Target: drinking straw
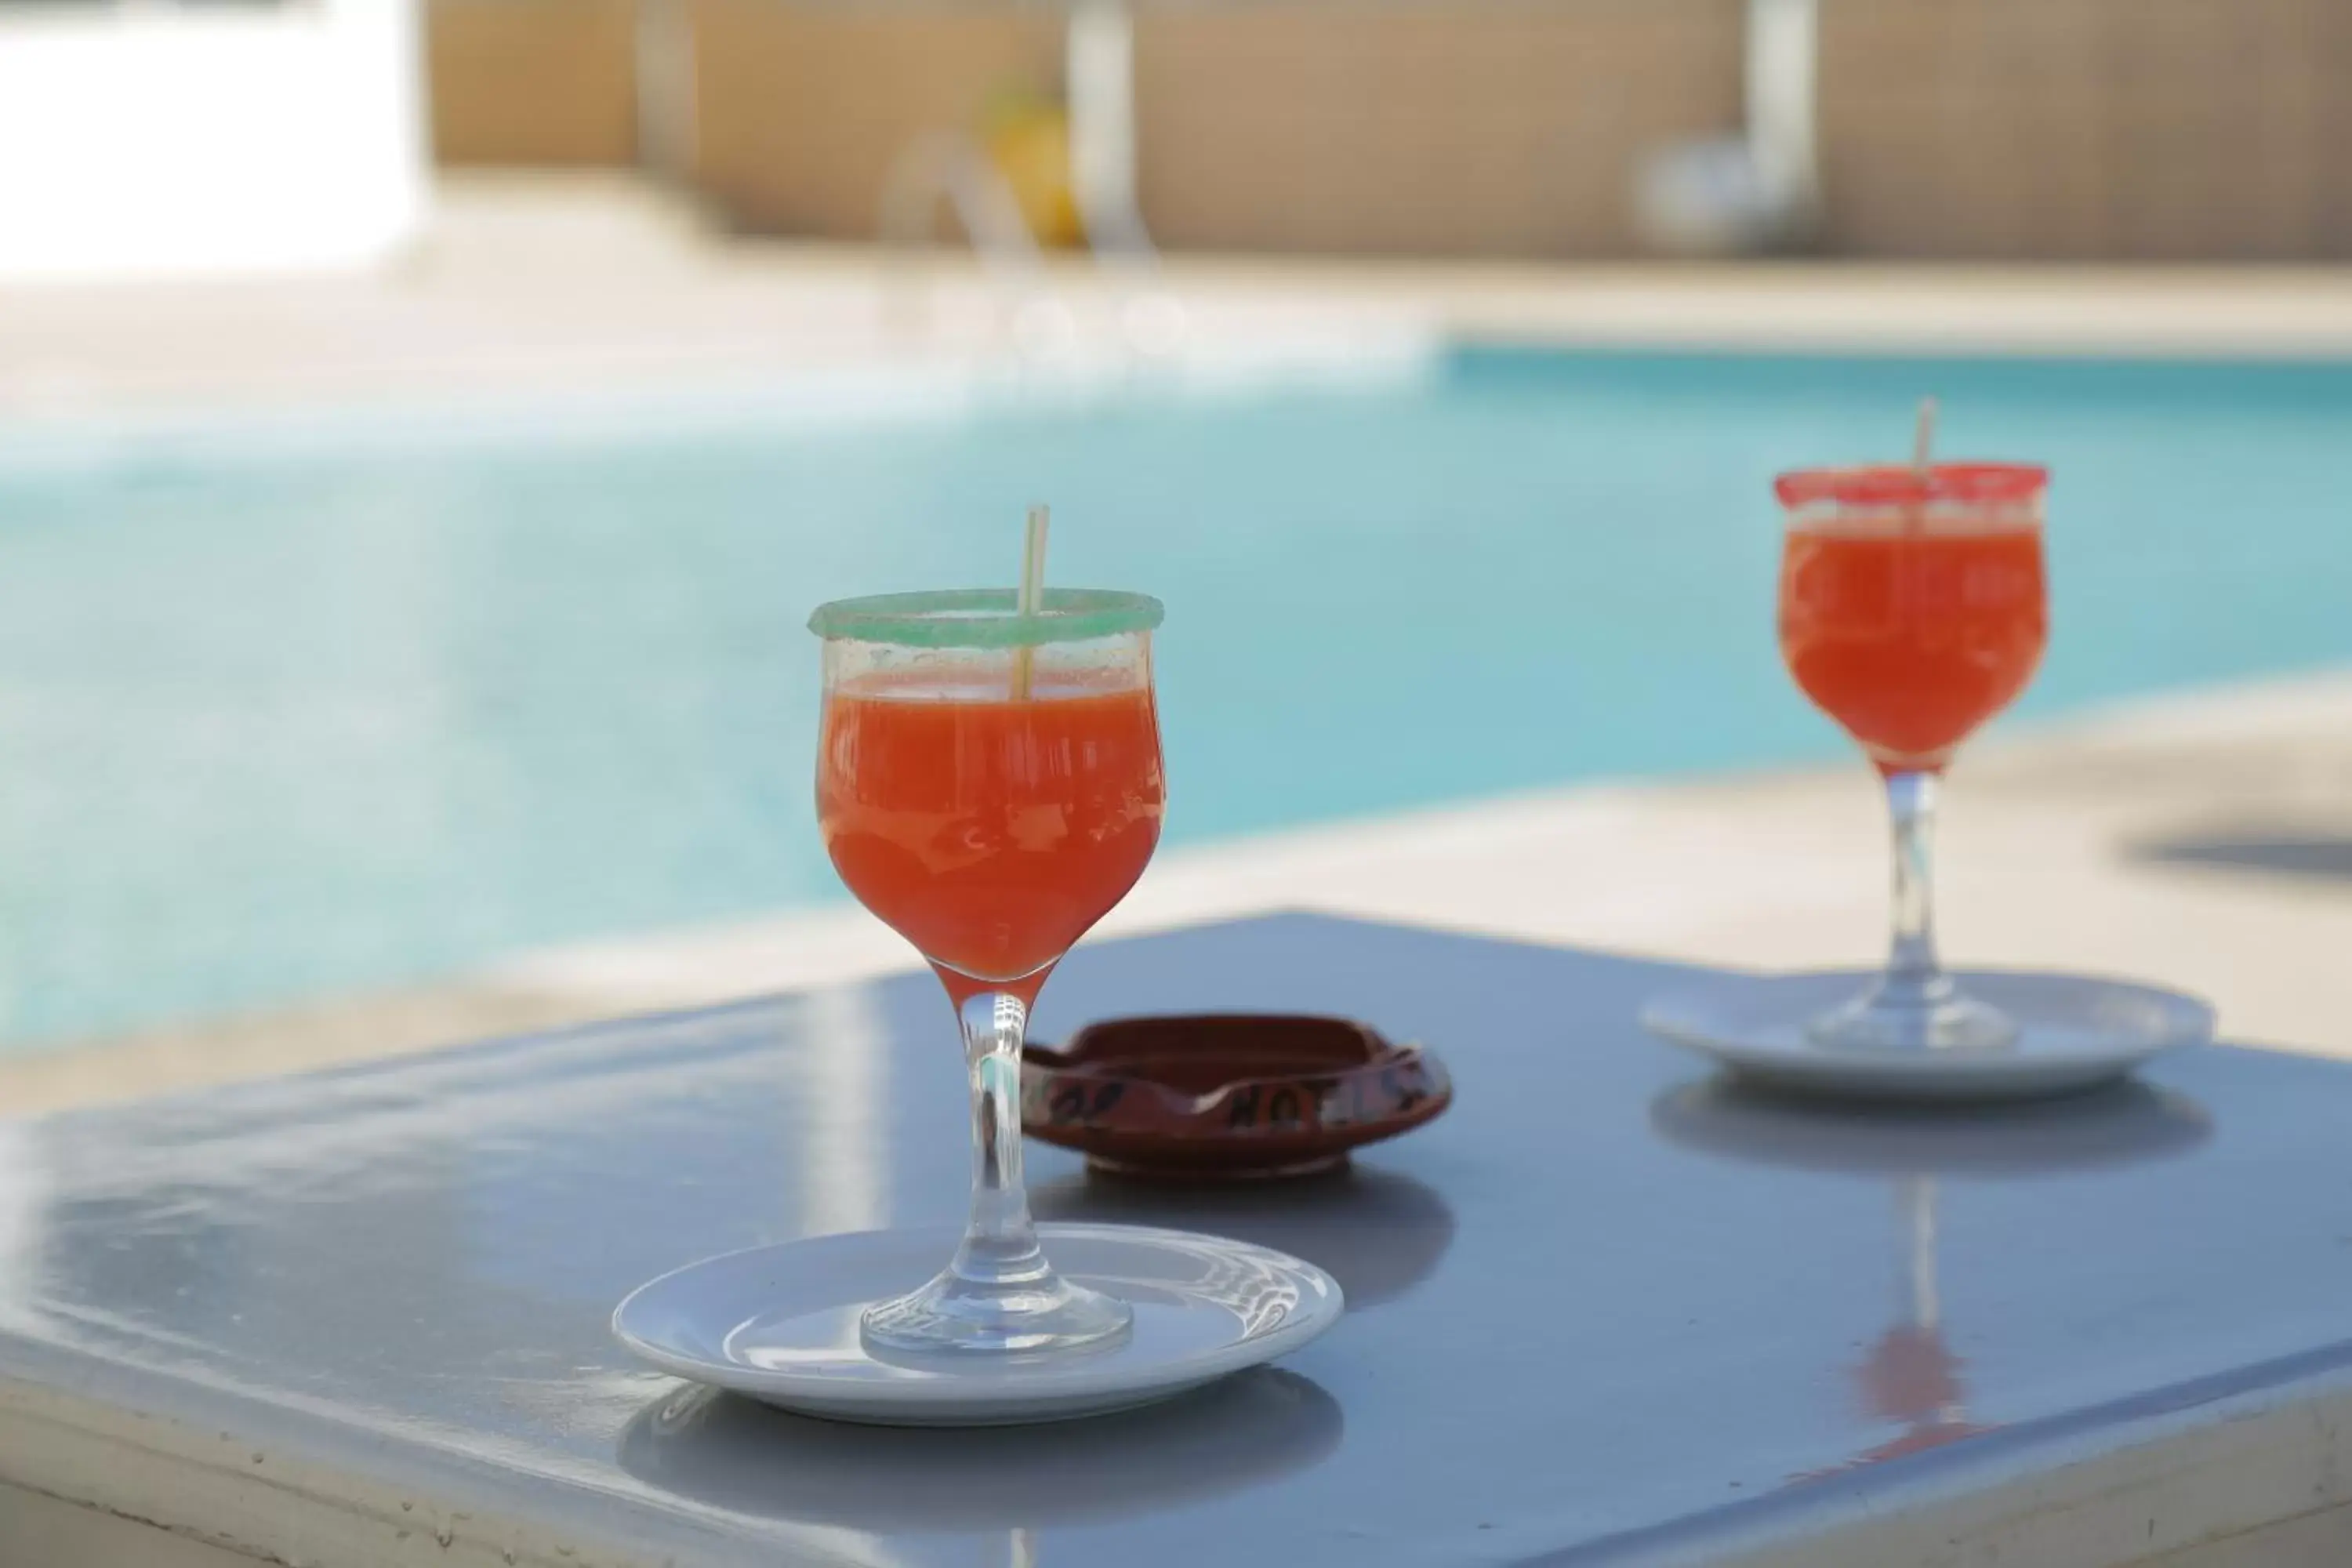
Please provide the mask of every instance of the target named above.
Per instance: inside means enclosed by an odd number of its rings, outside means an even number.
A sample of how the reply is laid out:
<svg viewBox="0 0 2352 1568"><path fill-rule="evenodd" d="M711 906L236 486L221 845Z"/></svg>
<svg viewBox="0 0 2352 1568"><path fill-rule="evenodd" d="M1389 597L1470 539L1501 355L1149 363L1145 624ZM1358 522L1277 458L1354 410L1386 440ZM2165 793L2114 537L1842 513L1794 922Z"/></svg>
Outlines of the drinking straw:
<svg viewBox="0 0 2352 1568"><path fill-rule="evenodd" d="M1050 509L1038 503L1028 510L1023 566L1017 595L1017 613L1024 621L1040 613L1043 607L1044 578ZM1015 700L1025 700L1031 697L1034 649L1025 641L1014 650L1013 693Z"/></svg>
<svg viewBox="0 0 2352 1568"><path fill-rule="evenodd" d="M1937 399L1931 395L1921 398L1916 414L1912 466L1919 483L1919 494L1914 500L1906 516L1907 531L1916 533L1924 531L1926 499L1930 475L1931 454L1937 407Z"/></svg>

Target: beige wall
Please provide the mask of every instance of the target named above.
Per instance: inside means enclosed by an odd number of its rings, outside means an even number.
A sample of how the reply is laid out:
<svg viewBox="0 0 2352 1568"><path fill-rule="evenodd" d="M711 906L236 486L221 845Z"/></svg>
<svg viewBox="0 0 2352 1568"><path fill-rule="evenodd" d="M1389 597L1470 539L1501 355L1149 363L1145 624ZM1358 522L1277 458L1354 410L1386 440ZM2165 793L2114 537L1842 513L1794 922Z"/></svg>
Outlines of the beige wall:
<svg viewBox="0 0 2352 1568"><path fill-rule="evenodd" d="M580 165L633 163L636 154L635 0L429 0L425 12L426 49L436 157L445 164Z"/></svg>
<svg viewBox="0 0 2352 1568"><path fill-rule="evenodd" d="M1293 0L1152 5L1146 0L1137 38L1141 195L1154 234L1171 247L1566 257L1639 255L1631 192L1641 158L1668 142L1738 128L1743 0ZM2352 0L1822 0L1821 112L1828 251L1870 257L2183 259L2352 258ZM1061 76L1059 12L995 0L688 0L693 23L695 176L721 212L748 228L846 238L872 237L885 173L897 153L924 131L977 128L992 92L1011 86L1054 92ZM431 0L435 116L445 162L626 162L635 151L631 0Z"/></svg>
<svg viewBox="0 0 2352 1568"><path fill-rule="evenodd" d="M1869 256L2064 258L2302 258L2352 256L2352 0L1824 0L1822 120L1830 249Z"/></svg>
<svg viewBox="0 0 2352 1568"><path fill-rule="evenodd" d="M1622 253L1632 247L1629 168L1635 153L1665 138L1725 130L1738 117L1738 0L1309 0L1282 6L1147 9L1137 28L1139 180L1148 219L1163 245L1215 248L1585 255ZM1059 89L1061 35L1057 15L1039 8L850 5L816 0L696 0L698 176L727 211L750 226L842 237L871 237L883 175L894 153L923 130L972 128L996 86Z"/></svg>
<svg viewBox="0 0 2352 1568"><path fill-rule="evenodd" d="M1035 6L930 7L834 0L696 0L694 14L697 117L695 160L698 181L735 221L751 227L849 238L872 238L887 172L899 152L926 131L976 129L992 93L1009 88L1056 91L1060 78L1060 26L1055 15Z"/></svg>
<svg viewBox="0 0 2352 1568"><path fill-rule="evenodd" d="M1253 249L1580 256L1624 254L1635 247L1631 199L1634 164L1643 151L1682 137L1721 133L1739 122L1741 0L1296 0L1291 5L1165 9L1146 14L1137 39L1141 196L1153 233L1168 245Z"/></svg>

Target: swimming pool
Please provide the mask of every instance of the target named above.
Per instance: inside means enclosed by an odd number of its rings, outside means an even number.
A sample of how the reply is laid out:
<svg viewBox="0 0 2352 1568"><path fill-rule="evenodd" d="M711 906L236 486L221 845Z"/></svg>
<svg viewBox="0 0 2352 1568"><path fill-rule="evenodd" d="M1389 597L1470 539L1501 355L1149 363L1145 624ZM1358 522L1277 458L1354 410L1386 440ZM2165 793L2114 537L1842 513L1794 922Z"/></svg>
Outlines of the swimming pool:
<svg viewBox="0 0 2352 1568"><path fill-rule="evenodd" d="M1842 744L1788 687L1771 641L1777 468L1904 450L1915 397L1940 395L1947 451L2041 458L2053 466L2053 646L2024 711L2352 658L2352 530L2344 526L2342 457L2352 448L2352 366L1715 357L1455 349L1363 381L1181 397L1143 392L900 417L650 422L632 431L288 444L105 441L73 461L0 457L0 1035L21 1045L446 974L531 945L836 900L808 804L817 671L807 609L845 593L1011 580L1024 503L1054 500L1055 581L1146 588L1170 603L1160 656L1175 844L1568 781L1837 754Z"/></svg>

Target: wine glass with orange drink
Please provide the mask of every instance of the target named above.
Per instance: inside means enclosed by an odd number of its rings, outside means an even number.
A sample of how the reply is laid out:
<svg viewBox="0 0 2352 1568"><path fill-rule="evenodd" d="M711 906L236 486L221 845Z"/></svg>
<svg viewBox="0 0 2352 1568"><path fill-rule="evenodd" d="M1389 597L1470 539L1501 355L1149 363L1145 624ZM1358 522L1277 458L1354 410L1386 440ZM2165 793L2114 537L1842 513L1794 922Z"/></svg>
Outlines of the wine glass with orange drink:
<svg viewBox="0 0 2352 1568"><path fill-rule="evenodd" d="M1775 489L1787 513L1779 602L1779 640L1789 668L1803 692L1856 741L1884 780L1894 826L1893 939L1885 970L1861 995L1811 1022L1808 1033L1817 1044L1864 1048L1990 1049L2011 1044L2017 1026L2003 1013L1959 990L1939 963L1933 932L1930 840L1939 781L1961 742L2022 691L2040 660L2048 634L2042 526L2048 472L2031 464L1916 464L1803 470L1780 475Z"/></svg>
<svg viewBox="0 0 2352 1568"><path fill-rule="evenodd" d="M961 1024L972 1164L968 1218L960 1238L921 1226L806 1236L690 1263L638 1287L614 1311L614 1333L638 1356L669 1373L827 1418L923 1426L998 1426L1087 1416L1173 1396L1301 1347L1336 1324L1345 1306L1339 1282L1310 1263L1245 1241L1151 1226L1033 1221L1023 1178L1022 1060L1029 1016L1046 980L1076 942L1138 881L1157 846L1166 801L1151 651L1163 606L1142 594L1044 587L1045 508L1032 509L1019 587L876 595L820 605L809 624L823 641L824 695L814 784L817 821L834 865L857 900L916 946L942 984ZM810 1050L860 1049L858 1042L815 1037Z"/></svg>
<svg viewBox="0 0 2352 1568"><path fill-rule="evenodd" d="M854 895L919 949L942 983L961 1023L970 1088L974 1169L969 1226L952 1259L929 1284L864 1312L862 1332L867 1345L892 1352L1046 1352L1113 1342L1129 1329L1129 1306L1057 1275L1041 1249L1023 1186L1019 1059L1028 1015L1055 964L1138 880L1158 841L1165 799L1150 645L1163 606L1144 595L1042 588L1042 518L1034 518L1023 590L971 590L851 599L818 608L810 626L824 640L824 700L816 783L818 818L832 861Z"/></svg>
<svg viewBox="0 0 2352 1568"><path fill-rule="evenodd" d="M2048 470L2032 463L1929 462L1935 404L1923 403L1912 462L1803 469L1780 475L1774 488L1785 513L1778 597L1778 642L1796 685L1858 744L1884 784L1893 827L1892 934L1884 966L1865 974L1832 971L1702 976L1645 1004L1640 1017L1650 1033L1709 1058L1748 1085L1852 1100L1985 1103L2073 1093L2116 1079L2163 1051L2212 1038L2214 1009L2195 995L2134 982L2038 969L1947 971L1938 958L1933 923L1931 836L1942 777L1966 739L2019 696L2038 667L2049 635L2043 531Z"/></svg>

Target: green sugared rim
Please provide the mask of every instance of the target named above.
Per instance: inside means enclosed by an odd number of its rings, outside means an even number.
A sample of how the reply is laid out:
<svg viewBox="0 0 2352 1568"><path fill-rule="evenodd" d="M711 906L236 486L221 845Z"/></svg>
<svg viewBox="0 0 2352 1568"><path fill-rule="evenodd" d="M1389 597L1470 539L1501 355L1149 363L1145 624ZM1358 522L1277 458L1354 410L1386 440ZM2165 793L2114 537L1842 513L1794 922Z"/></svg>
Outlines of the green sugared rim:
<svg viewBox="0 0 2352 1568"><path fill-rule="evenodd" d="M1012 589L973 589L877 595L832 602L819 606L809 619L809 629L821 637L929 648L1004 648L1082 641L1150 631L1164 619L1164 605L1150 595L1108 590L1047 588L1039 613L1024 617L1017 613L1017 593Z"/></svg>

